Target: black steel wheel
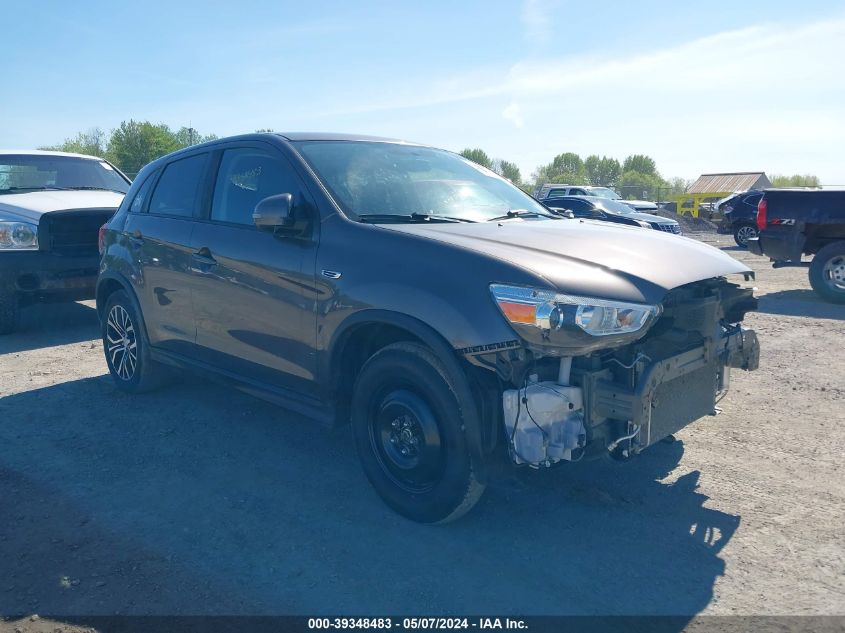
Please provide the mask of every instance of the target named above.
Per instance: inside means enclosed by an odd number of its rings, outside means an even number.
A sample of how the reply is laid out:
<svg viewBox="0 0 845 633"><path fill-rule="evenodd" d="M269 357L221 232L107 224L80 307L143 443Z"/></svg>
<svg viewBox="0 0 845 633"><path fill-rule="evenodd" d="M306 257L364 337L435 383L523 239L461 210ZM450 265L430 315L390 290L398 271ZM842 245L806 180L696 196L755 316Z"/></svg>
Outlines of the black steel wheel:
<svg viewBox="0 0 845 633"><path fill-rule="evenodd" d="M385 393L379 393L372 399L369 413L371 446L385 474L392 479L395 485L411 493L420 493L428 491L435 485L442 475L445 458L445 448L434 412L423 397L414 391L414 387L397 382L396 386L387 388Z"/></svg>
<svg viewBox="0 0 845 633"><path fill-rule="evenodd" d="M447 369L428 348L416 343L395 343L378 351L364 365L355 383L351 407L352 426L357 450L365 473L376 491L389 506L407 518L424 523L446 522L460 517L476 504L484 489L473 471L464 433L461 411L475 403L461 403Z"/></svg>

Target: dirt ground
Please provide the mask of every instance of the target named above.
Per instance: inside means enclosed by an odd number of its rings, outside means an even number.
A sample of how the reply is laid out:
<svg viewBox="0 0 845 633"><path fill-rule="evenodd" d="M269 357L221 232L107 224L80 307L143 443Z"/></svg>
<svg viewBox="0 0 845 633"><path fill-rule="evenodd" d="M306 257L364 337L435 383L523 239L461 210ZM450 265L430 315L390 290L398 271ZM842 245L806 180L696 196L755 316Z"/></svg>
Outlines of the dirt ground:
<svg viewBox="0 0 845 633"><path fill-rule="evenodd" d="M445 528L410 524L387 509L369 487L357 463L348 427L329 432L302 418L232 390L193 379L150 395L131 397L118 393L108 380L92 303L29 308L20 333L0 338L0 614L66 616L128 614L680 614L845 614L845 472L845 307L823 303L810 291L805 269L771 269L767 261L734 248L731 236L699 235L757 270L760 310L746 319L761 337L761 369L753 373L736 372L721 415L705 418L680 433L675 444L658 444L631 463L593 462L542 473L524 472L491 486L474 513Z"/></svg>

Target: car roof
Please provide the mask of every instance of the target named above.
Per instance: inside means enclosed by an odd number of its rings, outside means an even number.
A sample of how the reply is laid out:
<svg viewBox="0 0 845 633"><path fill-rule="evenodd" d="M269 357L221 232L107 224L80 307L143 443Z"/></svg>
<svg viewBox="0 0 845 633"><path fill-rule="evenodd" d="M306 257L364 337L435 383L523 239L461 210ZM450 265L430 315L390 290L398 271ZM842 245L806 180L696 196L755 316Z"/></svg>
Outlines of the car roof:
<svg viewBox="0 0 845 633"><path fill-rule="evenodd" d="M158 158L147 164L142 171L159 166L170 161L177 160L186 154L196 151L205 151L221 144L232 142L280 139L291 142L306 141L353 141L389 143L413 146L427 147L421 144L395 139L374 136L355 134L327 133L309 133L305 132L295 133L256 132L219 138L182 148Z"/></svg>
<svg viewBox="0 0 845 633"><path fill-rule="evenodd" d="M99 157L75 153L55 151L25 149L21 150L7 149L0 149L0 156L7 155L21 155L44 156L70 157L87 159L92 160L103 161L104 159Z"/></svg>
<svg viewBox="0 0 845 633"><path fill-rule="evenodd" d="M398 139L368 135L358 134L317 132L281 132L275 134L289 141L356 141L379 142L396 143L414 145L420 144Z"/></svg>

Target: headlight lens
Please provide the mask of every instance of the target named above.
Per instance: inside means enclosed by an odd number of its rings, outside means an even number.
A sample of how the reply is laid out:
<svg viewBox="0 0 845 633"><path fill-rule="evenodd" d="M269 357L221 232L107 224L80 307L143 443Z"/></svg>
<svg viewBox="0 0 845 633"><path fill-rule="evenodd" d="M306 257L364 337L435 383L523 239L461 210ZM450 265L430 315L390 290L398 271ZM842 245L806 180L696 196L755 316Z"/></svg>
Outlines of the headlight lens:
<svg viewBox="0 0 845 633"><path fill-rule="evenodd" d="M636 332L660 314L660 305L649 305L630 303L587 297L562 294L547 290L498 284L491 284L490 289L502 313L512 323L534 326L543 330L559 330L565 327L576 327L593 336L603 336Z"/></svg>
<svg viewBox="0 0 845 633"><path fill-rule="evenodd" d="M0 250L13 249L19 250L34 249L38 249L37 226L32 224L21 222L16 222L0 221Z"/></svg>

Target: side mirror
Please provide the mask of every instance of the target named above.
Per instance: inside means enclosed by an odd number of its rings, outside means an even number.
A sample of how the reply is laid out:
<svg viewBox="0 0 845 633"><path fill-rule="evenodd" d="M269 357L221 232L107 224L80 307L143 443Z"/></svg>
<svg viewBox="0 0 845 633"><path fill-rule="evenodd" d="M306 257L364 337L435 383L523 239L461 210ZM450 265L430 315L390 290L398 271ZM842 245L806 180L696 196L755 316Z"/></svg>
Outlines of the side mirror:
<svg viewBox="0 0 845 633"><path fill-rule="evenodd" d="M274 230L291 226L293 223L292 211L293 205L293 196L289 193L282 193L262 199L256 206L253 213L253 220L255 224L259 229Z"/></svg>

